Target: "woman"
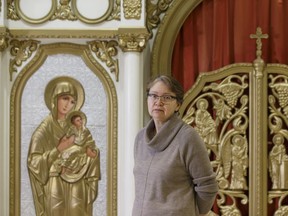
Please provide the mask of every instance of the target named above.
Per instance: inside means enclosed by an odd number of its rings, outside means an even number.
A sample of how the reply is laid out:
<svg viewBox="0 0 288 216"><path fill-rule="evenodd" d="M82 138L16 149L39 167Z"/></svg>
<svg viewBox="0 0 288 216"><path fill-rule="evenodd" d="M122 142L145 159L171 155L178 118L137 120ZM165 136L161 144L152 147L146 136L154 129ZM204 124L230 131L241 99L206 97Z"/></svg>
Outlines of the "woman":
<svg viewBox="0 0 288 216"><path fill-rule="evenodd" d="M165 76L160 76L150 83L147 88L147 100L149 113L152 118L145 127L136 135L134 152L135 160L134 172L135 182L135 198L132 216L196 216L208 213L212 206L218 190L215 174L212 169L205 145L196 131L190 126L184 123L177 115L178 111L183 100L183 96L184 92L182 87L176 80L171 77Z"/></svg>
<svg viewBox="0 0 288 216"><path fill-rule="evenodd" d="M30 178L34 201L37 216L65 216L63 215L76 216L82 215L88 216L92 215L93 202L96 198L98 189L98 181L100 177L99 157L89 158L89 167L84 177L77 181L71 179L65 180L60 177L61 171L55 172L55 166L61 153L72 146L74 142L74 136L67 138L65 135L67 132L69 124L67 124L66 118L69 113L74 110L79 110L83 104L84 100L84 91L80 83L76 80L70 77L59 77L50 81L46 87L45 92L45 101L48 108L51 112L42 122L35 131L32 136L28 156L28 170Z"/></svg>

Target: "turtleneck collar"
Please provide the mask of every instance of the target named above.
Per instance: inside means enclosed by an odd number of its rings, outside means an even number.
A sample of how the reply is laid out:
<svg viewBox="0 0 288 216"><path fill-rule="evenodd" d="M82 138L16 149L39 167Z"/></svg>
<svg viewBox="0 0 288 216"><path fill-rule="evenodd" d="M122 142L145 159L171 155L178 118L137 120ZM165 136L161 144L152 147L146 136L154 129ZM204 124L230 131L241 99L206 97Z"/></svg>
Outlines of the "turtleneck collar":
<svg viewBox="0 0 288 216"><path fill-rule="evenodd" d="M183 125L183 121L176 115L178 114L175 114L171 116L171 118L166 122L165 122L157 134L156 131L155 124L153 119L151 119L144 130L145 138L145 143L152 149L156 151L162 151L167 148L175 136Z"/></svg>

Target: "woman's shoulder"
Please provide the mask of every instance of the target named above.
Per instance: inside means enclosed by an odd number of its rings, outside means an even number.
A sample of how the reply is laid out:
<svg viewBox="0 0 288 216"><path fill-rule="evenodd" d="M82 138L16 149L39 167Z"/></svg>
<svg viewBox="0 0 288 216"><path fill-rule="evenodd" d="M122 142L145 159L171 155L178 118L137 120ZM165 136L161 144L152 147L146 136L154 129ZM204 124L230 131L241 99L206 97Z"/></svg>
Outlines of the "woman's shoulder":
<svg viewBox="0 0 288 216"><path fill-rule="evenodd" d="M182 126L180 132L181 133L191 136L195 136L196 135L197 137L198 133L195 128L194 128L190 125L186 123L182 120Z"/></svg>
<svg viewBox="0 0 288 216"><path fill-rule="evenodd" d="M178 142L181 144L182 148L186 148L186 147L190 146L194 148L196 146L205 146L203 140L196 130L196 129L189 125L184 122L183 121L183 125L177 136L179 140Z"/></svg>

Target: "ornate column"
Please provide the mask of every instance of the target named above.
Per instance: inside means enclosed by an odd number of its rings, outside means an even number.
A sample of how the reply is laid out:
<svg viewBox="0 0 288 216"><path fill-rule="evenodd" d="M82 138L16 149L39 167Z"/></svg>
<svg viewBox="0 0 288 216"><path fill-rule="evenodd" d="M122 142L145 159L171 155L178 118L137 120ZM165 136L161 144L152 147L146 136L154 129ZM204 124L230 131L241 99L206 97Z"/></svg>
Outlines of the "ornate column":
<svg viewBox="0 0 288 216"><path fill-rule="evenodd" d="M131 215L134 198L134 178L133 174L134 158L133 151L134 153L134 140L137 133L143 125L143 88L144 90L143 81L143 54L142 52L146 45L148 38L148 34L145 29L135 29L135 33L131 33L131 29L120 29L121 33L119 35L119 45L123 52L122 67L120 64L121 72L119 82L119 93L121 97L119 97L119 136L118 149L119 161L121 164L118 169L119 192L118 196L119 198L118 211L119 215ZM120 135L120 131L124 132Z"/></svg>

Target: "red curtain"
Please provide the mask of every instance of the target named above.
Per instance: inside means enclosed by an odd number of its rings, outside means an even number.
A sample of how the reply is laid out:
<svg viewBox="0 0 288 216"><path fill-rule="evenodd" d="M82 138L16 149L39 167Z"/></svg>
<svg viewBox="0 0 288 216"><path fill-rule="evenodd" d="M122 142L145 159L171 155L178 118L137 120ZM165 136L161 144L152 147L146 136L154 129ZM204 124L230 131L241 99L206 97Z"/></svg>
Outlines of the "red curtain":
<svg viewBox="0 0 288 216"><path fill-rule="evenodd" d="M256 27L261 27L263 34L268 34L270 38L262 40L262 57L266 63L279 63L288 64L288 42L285 43L285 39L288 38L288 0L204 0L189 16L183 25L176 40L173 53L172 62L172 75L182 83L186 91L191 88L199 73L215 70L229 64L243 62L252 62L256 57L256 39L250 39L250 34L256 34Z"/></svg>

